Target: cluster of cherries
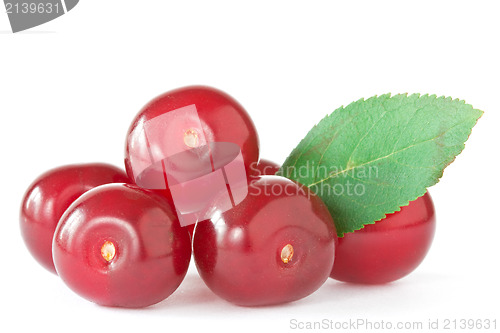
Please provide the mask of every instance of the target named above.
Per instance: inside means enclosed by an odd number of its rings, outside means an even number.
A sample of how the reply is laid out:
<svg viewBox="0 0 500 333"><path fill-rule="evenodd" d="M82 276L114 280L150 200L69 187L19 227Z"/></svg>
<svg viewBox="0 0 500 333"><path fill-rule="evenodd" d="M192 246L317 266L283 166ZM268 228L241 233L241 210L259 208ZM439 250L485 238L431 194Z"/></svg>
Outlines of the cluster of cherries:
<svg viewBox="0 0 500 333"><path fill-rule="evenodd" d="M381 221L337 239L334 221L325 204L305 186L275 174L280 166L259 158L259 142L254 124L242 106L230 96L214 88L194 86L168 92L153 99L139 112L128 131L125 155L125 172L111 165L99 163L63 166L46 172L33 182L23 198L20 221L22 235L30 252L43 266L60 276L71 289L86 299L105 306L144 307L160 302L176 290L185 276L192 256L202 279L214 293L234 304L245 306L261 306L295 301L313 293L330 277L343 281L361 283L386 283L400 278L411 272L423 259L431 243L435 224L432 201L427 194ZM213 185L222 180L222 187Z"/></svg>

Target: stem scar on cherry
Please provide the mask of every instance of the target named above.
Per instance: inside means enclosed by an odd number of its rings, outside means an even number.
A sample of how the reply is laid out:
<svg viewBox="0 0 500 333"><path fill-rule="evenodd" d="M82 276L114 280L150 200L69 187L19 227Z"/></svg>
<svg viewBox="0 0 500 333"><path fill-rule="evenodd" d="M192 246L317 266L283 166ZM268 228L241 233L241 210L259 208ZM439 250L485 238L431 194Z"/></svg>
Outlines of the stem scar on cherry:
<svg viewBox="0 0 500 333"><path fill-rule="evenodd" d="M116 254L116 248L114 243L110 241L105 241L102 246L101 249L101 254L105 261L109 262L114 259L114 258Z"/></svg>
<svg viewBox="0 0 500 333"><path fill-rule="evenodd" d="M198 132L194 129L190 128L184 132L184 144L189 147L191 148L195 148L199 146L199 137Z"/></svg>
<svg viewBox="0 0 500 333"><path fill-rule="evenodd" d="M290 244L288 244L284 246L281 251L281 260L284 264L288 264L292 259L294 253L294 249L292 245Z"/></svg>

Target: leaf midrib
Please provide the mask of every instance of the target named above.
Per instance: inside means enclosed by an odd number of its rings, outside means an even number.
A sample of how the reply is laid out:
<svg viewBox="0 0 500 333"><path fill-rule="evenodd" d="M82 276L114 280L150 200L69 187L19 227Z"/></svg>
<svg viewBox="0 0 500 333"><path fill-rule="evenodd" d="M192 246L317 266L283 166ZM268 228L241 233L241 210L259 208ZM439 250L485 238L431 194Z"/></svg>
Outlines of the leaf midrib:
<svg viewBox="0 0 500 333"><path fill-rule="evenodd" d="M442 136L454 128L470 120L470 119L466 118L465 120L458 123L436 136L432 138L409 146L404 148L397 151L394 151L389 154L361 164L360 165L356 165L338 172L334 173L323 179L313 183L306 186L309 188L316 185L324 182L330 179L355 169L361 167L368 165L392 156L414 147L428 142L433 141Z"/></svg>

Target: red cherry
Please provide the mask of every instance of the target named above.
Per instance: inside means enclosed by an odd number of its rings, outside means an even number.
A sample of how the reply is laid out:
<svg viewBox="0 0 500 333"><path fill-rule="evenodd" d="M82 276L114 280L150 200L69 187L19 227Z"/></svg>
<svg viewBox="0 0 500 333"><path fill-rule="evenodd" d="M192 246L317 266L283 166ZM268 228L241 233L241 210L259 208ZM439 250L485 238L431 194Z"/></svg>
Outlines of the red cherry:
<svg viewBox="0 0 500 333"><path fill-rule="evenodd" d="M193 243L194 258L200 275L210 289L216 294L234 304L245 306L255 306L276 304L294 301L309 295L318 289L329 276L334 259L336 233L332 218L323 202L306 188L285 178L276 176L264 176L251 184L248 196L238 205L232 209L209 221L199 222L196 228Z"/></svg>
<svg viewBox="0 0 500 333"><path fill-rule="evenodd" d="M22 236L29 250L35 259L43 266L52 272L56 273L52 258L52 241L55 229L60 218L71 203L84 193L97 186L110 183L127 182L128 178L122 170L114 166L100 163L69 165L53 169L41 175L32 183L23 197L20 214L20 225Z"/></svg>
<svg viewBox="0 0 500 333"><path fill-rule="evenodd" d="M128 184L109 184L92 189L77 199L63 215L54 235L53 246L54 263L60 277L76 293L89 300L102 305L137 308L151 305L161 301L174 292L182 281L188 269L191 253L191 246L187 230L180 227L178 219L169 203L155 193Z"/></svg>
<svg viewBox="0 0 500 333"><path fill-rule="evenodd" d="M386 218L352 233L348 233L338 240L338 244L335 263L330 277L341 281L366 284L381 284L397 280L411 273L424 259L431 245L435 230L435 215L434 206L430 196L427 192L425 195L411 202L408 206L402 207L400 211L386 216Z"/></svg>
<svg viewBox="0 0 500 333"><path fill-rule="evenodd" d="M255 127L249 115L238 102L224 92L209 87L197 86L190 86L167 92L155 98L145 105L133 121L127 135L127 142L125 156L125 164L128 175L141 187L153 189L162 189L166 187L163 160L183 152L199 150L215 155L213 146L208 148L210 143L231 143L237 145L241 151L247 175L251 164L258 161L259 155L259 142ZM222 144L219 149L227 149Z"/></svg>

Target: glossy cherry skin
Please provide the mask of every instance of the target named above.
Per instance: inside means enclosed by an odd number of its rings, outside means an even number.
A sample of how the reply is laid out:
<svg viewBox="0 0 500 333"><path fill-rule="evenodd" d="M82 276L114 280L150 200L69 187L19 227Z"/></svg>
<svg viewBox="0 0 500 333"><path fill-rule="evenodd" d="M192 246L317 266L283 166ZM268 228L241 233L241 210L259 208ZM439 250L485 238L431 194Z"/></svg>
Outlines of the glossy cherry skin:
<svg viewBox="0 0 500 333"><path fill-rule="evenodd" d="M92 163L90 164L78 164L59 167L46 172L40 176L31 184L23 197L20 214L20 223L21 233L27 247L33 256L39 263L50 271L56 273L52 258L52 240L58 221L70 204L82 194L95 187L103 184L128 182L128 178L123 170L111 165L100 163Z"/></svg>
<svg viewBox="0 0 500 333"><path fill-rule="evenodd" d="M407 206L402 207L400 211L387 215L384 219L352 233L348 233L338 240L338 244L335 263L330 277L340 281L363 284L382 284L400 279L412 272L422 262L430 247L434 236L436 220L433 202L428 192L425 195L413 201Z"/></svg>
<svg viewBox="0 0 500 333"><path fill-rule="evenodd" d="M228 211L221 213L219 218L201 222L196 226L193 243L193 251L196 265L202 279L215 294L232 303L243 306L260 306L284 303L298 300L309 295L318 289L328 277L334 260L336 232L332 218L323 202L304 187L283 177L273 176L264 176L251 184L248 195L239 205Z"/></svg>
<svg viewBox="0 0 500 333"><path fill-rule="evenodd" d="M181 227L172 207L164 199L152 192L127 184L111 184L101 186L89 191L76 200L64 214L54 236L53 245L53 254L55 266L60 277L75 293L99 305L136 308L145 307L161 301L174 292L183 280L189 265L191 254L191 247L188 232Z"/></svg>
<svg viewBox="0 0 500 333"><path fill-rule="evenodd" d="M151 158L151 151L170 150L189 150L201 143L206 144L210 142L230 142L238 145L241 150L247 175L251 164L257 162L259 158L259 141L256 129L248 113L234 98L219 90L204 86L189 86L167 92L154 98L144 106L134 119L127 134L125 157L126 170L131 179L136 180L154 170L138 168L133 163L140 164ZM171 132L166 142L152 142L152 138L143 141L139 139L146 124L154 118L177 112L181 109L189 108L194 105L198 116L184 115L169 121L174 122L173 128L165 126L165 131ZM197 139L193 142L186 141L186 135L191 129L195 130L196 135L192 137ZM156 128L163 125L157 123ZM151 174L150 178L157 177ZM159 162L155 160L153 164Z"/></svg>

